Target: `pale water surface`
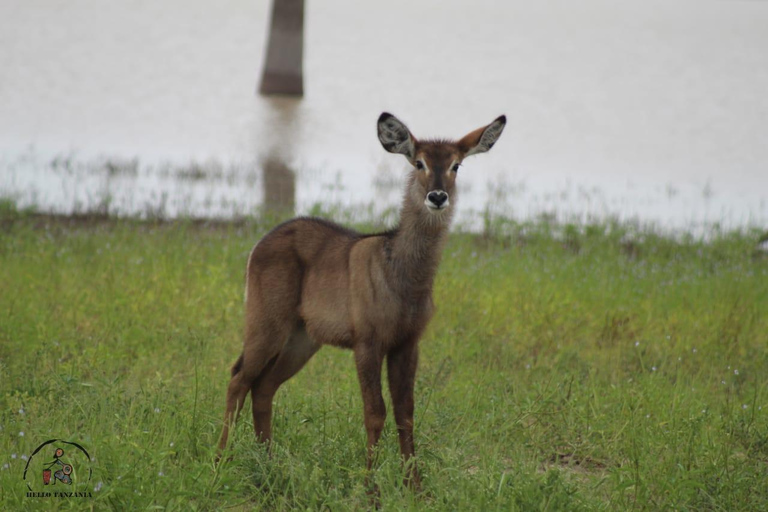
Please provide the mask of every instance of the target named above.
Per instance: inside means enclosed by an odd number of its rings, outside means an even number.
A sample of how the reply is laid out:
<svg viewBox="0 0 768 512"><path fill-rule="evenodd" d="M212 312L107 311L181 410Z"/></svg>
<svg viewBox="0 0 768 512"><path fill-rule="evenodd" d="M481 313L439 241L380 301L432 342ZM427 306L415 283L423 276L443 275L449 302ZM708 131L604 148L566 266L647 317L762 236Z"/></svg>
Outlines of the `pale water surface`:
<svg viewBox="0 0 768 512"><path fill-rule="evenodd" d="M655 223L664 228L695 229L715 221L727 226L766 226L768 212L768 2L687 0L615 1L430 1L344 2L339 0L307 1L304 98L300 101L272 100L255 95L266 39L270 4L263 1L102 1L4 0L0 6L0 194L48 210L65 212L103 204L115 213L128 214L155 209L164 213L221 216L253 212L266 198L262 168L267 160L283 162L296 173L295 204L300 213L319 202L351 206L374 203L377 212L398 205L405 165L403 158L383 152L375 136L375 121L382 110L390 111L405 121L416 135L458 137L504 113L508 115L507 131L491 153L468 159L460 172L459 220L472 225L484 209L525 219L543 212L576 218L613 216Z"/></svg>

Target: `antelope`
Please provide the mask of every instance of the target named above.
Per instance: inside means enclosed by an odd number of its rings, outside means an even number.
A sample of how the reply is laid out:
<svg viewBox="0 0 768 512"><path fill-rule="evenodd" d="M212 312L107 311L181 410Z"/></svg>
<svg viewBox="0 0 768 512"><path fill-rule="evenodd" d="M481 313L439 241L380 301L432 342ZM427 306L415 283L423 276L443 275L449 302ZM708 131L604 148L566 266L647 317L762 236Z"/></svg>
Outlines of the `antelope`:
<svg viewBox="0 0 768 512"><path fill-rule="evenodd" d="M387 374L403 463L406 468L405 484L420 489L420 478L414 461L414 384L418 355L418 342L433 313L432 287L456 202L456 176L464 157L491 150L505 128L505 115L455 141L416 139L402 122L387 112L378 118L378 138L386 151L404 155L411 166L397 228L377 234L362 234L318 218L299 217L275 227L258 242L249 255L246 272L244 341L242 353L232 367L226 398L226 408L218 455L226 448L229 429L239 415L247 394L251 392L253 420L257 440L268 443L273 435L271 425L273 398L280 385L297 373L323 344L352 349L362 396L367 443L367 467L369 474L374 462L374 450L383 429L386 413L381 380L383 361L387 359Z"/></svg>

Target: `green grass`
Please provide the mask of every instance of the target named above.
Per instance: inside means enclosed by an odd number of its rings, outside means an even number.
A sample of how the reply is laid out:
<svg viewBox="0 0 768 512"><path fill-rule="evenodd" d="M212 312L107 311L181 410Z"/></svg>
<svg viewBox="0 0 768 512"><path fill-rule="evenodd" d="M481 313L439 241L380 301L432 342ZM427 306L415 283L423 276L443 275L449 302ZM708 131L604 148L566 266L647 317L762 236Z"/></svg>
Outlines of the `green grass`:
<svg viewBox="0 0 768 512"><path fill-rule="evenodd" d="M426 489L418 496L405 489L391 413L381 442L376 477L384 510L767 510L768 501L768 260L752 255L756 233L715 233L707 243L684 236L677 240L641 230L630 244L626 228L616 224L558 227L544 221L523 225L501 220L488 227L493 236L452 234L435 286L436 315L422 340L416 392L416 447ZM244 263L250 248L269 226L254 222L209 226L189 222L149 223L95 219L70 222L31 215L0 207L0 467L0 509L234 510L355 510L370 507L364 484L365 446L361 401L350 352L325 347L276 397L272 458L254 440L249 413L245 413L231 439L232 462L213 464L230 367L240 352ZM77 441L92 454L91 499L28 498L22 476L26 457L42 442L53 437Z"/></svg>

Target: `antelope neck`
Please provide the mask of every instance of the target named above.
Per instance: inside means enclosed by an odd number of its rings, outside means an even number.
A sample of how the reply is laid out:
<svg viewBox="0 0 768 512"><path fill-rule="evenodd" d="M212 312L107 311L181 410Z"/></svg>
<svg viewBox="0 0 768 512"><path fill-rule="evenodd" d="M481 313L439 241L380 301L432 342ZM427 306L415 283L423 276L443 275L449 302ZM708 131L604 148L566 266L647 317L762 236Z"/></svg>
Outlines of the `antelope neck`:
<svg viewBox="0 0 768 512"><path fill-rule="evenodd" d="M389 242L389 259L393 280L393 286L403 289L411 290L430 289L436 272L447 236L450 220L450 212L445 212L442 219L436 219L434 215L426 210L423 204L415 205L406 200L401 210L400 222L393 236Z"/></svg>

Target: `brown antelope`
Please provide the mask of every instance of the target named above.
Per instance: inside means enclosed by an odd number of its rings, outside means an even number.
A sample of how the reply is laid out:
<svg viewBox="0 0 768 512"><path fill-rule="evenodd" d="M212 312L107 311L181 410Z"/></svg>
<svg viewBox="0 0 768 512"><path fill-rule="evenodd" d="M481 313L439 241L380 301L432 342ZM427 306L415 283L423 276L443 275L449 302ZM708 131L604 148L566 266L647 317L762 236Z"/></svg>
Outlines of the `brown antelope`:
<svg viewBox="0 0 768 512"><path fill-rule="evenodd" d="M272 400L279 386L298 372L323 344L353 349L364 408L364 422L367 434L367 469L371 469L376 445L385 422L385 405L382 395L381 375L383 359L387 359L387 373L402 457L406 463L414 454L413 425L414 403L414 381L417 364L417 343L433 312L432 286L456 201L455 182L459 167L466 156L488 151L501 135L507 119L503 116L455 141L416 139L401 121L385 112L378 119L378 138L386 151L405 155L412 167L406 187L398 227L378 234L361 234L318 218L297 218L277 226L257 243L249 256L246 273L244 347L232 369L219 452L225 449L230 426L237 418L250 391L256 439L267 442L271 437ZM414 464L407 464L406 482L419 489L419 476Z"/></svg>

